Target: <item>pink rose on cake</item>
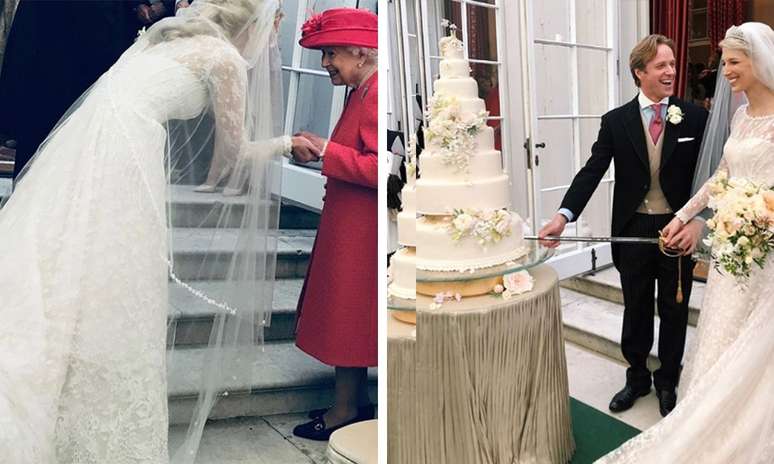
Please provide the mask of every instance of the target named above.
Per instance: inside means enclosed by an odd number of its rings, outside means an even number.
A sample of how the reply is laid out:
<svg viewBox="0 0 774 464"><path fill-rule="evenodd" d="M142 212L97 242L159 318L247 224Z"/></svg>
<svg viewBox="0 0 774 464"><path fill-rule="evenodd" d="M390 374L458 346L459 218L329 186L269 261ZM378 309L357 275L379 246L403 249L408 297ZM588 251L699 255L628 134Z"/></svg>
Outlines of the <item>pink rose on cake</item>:
<svg viewBox="0 0 774 464"><path fill-rule="evenodd" d="M532 290L534 286L534 278L530 275L528 271L524 270L518 272L507 274L503 276L503 282L505 289L503 293L505 298L506 291L511 295L523 294Z"/></svg>

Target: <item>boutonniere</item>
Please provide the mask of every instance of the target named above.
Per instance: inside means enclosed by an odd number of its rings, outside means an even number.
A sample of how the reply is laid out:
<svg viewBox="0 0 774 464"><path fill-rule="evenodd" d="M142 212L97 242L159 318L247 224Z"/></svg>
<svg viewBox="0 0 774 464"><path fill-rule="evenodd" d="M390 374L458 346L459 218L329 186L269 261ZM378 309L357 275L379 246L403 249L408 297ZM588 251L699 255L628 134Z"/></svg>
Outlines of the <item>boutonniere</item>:
<svg viewBox="0 0 774 464"><path fill-rule="evenodd" d="M684 117L684 113L682 112L681 108L674 104L667 107L667 119L671 124L675 125L679 124L683 121Z"/></svg>

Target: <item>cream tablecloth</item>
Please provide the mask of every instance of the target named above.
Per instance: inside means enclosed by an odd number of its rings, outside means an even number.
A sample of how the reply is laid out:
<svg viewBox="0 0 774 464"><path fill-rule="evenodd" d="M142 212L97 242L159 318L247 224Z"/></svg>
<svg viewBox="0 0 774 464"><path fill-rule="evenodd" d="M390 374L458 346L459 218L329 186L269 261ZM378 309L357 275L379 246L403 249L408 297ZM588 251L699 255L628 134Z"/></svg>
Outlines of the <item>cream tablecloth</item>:
<svg viewBox="0 0 774 464"><path fill-rule="evenodd" d="M388 335L389 462L397 464L457 464L564 463L571 459L575 446L572 436L566 363L562 331L561 308L557 275L549 266L543 265L529 270L535 279L534 291L506 300L489 295L444 303L441 309L429 310L430 298L420 297L415 342L410 343L398 337Z"/></svg>
<svg viewBox="0 0 774 464"><path fill-rule="evenodd" d="M419 448L417 430L418 419L417 415L415 366L416 362L415 354L416 346L415 326L398 321L390 317L388 324L388 340L387 345L388 375L387 379L388 389L388 463L393 464L416 464L417 451Z"/></svg>

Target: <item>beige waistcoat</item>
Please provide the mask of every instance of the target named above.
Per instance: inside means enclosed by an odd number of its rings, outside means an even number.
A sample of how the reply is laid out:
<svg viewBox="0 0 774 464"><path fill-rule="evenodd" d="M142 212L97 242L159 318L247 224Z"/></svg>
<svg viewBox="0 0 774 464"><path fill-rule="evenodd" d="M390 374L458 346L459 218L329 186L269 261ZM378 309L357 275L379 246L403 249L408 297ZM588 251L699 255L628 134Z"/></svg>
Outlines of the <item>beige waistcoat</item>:
<svg viewBox="0 0 774 464"><path fill-rule="evenodd" d="M662 132L656 144L654 144L648 130L648 125L644 116L641 116L644 129L651 177L650 189L646 195L644 200L637 209L637 213L650 214L667 214L673 212L667 201L661 188L659 177L662 151L663 144L666 128ZM667 120L664 120L665 125Z"/></svg>

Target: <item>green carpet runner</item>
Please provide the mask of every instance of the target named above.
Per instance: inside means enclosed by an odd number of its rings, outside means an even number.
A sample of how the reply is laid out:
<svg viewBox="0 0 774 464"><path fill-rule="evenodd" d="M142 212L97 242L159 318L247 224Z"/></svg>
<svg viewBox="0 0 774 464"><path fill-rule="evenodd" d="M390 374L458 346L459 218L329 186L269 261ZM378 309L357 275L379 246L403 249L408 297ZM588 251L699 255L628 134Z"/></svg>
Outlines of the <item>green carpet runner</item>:
<svg viewBox="0 0 774 464"><path fill-rule="evenodd" d="M639 434L639 430L619 420L593 408L571 397L571 413L573 428L573 433L576 444L576 450L570 464L589 464L613 450L629 439Z"/></svg>

